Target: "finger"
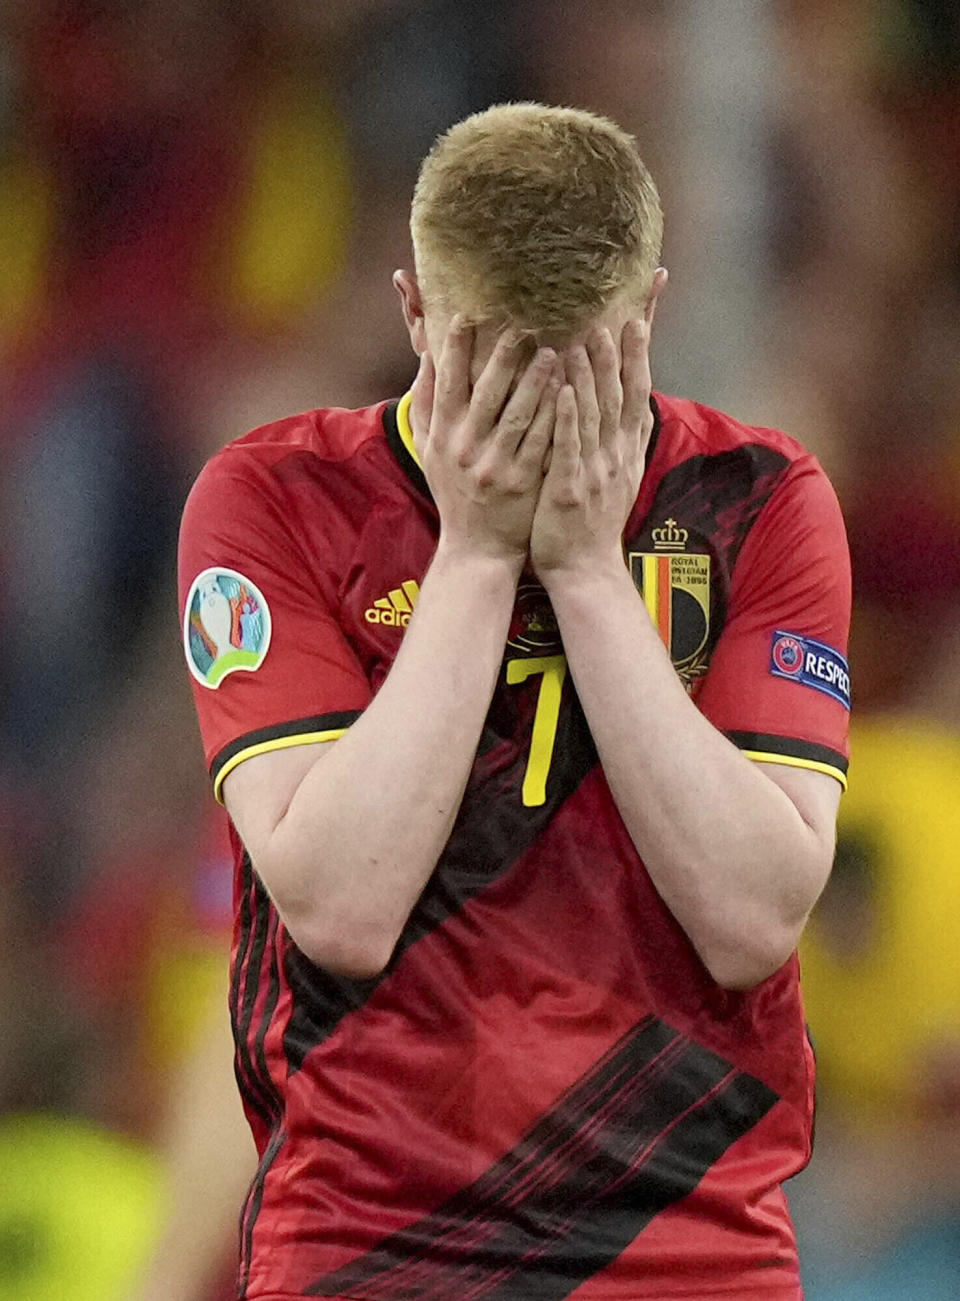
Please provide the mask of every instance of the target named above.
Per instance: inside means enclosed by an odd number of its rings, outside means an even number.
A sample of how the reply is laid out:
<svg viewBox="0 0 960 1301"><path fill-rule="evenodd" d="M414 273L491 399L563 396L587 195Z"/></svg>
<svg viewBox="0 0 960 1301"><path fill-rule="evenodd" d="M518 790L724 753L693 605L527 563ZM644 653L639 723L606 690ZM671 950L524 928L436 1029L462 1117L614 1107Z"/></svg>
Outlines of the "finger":
<svg viewBox="0 0 960 1301"><path fill-rule="evenodd" d="M497 423L496 444L506 455L513 456L524 441L538 410L542 396L551 380L557 360L556 354L552 349L544 348L538 351L522 373L514 391L510 396Z"/></svg>
<svg viewBox="0 0 960 1301"><path fill-rule="evenodd" d="M412 387L412 398L410 410L411 425L416 439L418 435L422 437L430 428L433 408L436 378L436 372L432 357L427 351L421 354L418 372Z"/></svg>
<svg viewBox="0 0 960 1301"><path fill-rule="evenodd" d="M576 345L568 350L565 356L567 378L575 393L578 413L578 430L581 455L586 458L599 449L600 415L593 372L586 348L582 345Z"/></svg>
<svg viewBox="0 0 960 1301"><path fill-rule="evenodd" d="M557 400L562 381L562 367L555 359L549 377L542 390L537 408L517 452L518 463L528 475L541 474L546 472L556 420Z"/></svg>
<svg viewBox="0 0 960 1301"><path fill-rule="evenodd" d="M492 353L474 386L471 401L471 409L474 416L476 433L481 436L487 434L496 426L519 369L525 358L524 354L533 348L523 331L510 327L499 335Z"/></svg>
<svg viewBox="0 0 960 1301"><path fill-rule="evenodd" d="M475 338L475 327L459 313L452 320L445 339L437 367L434 402L434 409L439 433L443 434L450 429L470 400L469 382L470 366Z"/></svg>
<svg viewBox="0 0 960 1301"><path fill-rule="evenodd" d="M572 385L564 383L558 394L555 426L551 448L552 452L547 480L554 486L573 482L577 475L581 457L581 441L578 429L578 416L579 412L576 391Z"/></svg>
<svg viewBox="0 0 960 1301"><path fill-rule="evenodd" d="M620 429L623 403L623 391L620 374L620 364L616 347L609 329L593 329L587 339L587 350L593 373L599 413L599 446L604 447L610 446Z"/></svg>
<svg viewBox="0 0 960 1301"><path fill-rule="evenodd" d="M621 378L623 393L623 409L621 422L624 429L639 434L650 413L650 397L652 385L650 372L648 340L643 322L639 320L630 320L625 324L622 336L622 355Z"/></svg>

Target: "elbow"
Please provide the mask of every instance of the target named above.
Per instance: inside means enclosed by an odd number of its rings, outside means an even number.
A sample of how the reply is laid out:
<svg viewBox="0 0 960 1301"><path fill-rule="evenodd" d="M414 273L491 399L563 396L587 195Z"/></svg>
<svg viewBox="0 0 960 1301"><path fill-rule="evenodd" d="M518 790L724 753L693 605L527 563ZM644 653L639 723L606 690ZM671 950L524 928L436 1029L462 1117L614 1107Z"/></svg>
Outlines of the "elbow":
<svg viewBox="0 0 960 1301"><path fill-rule="evenodd" d="M254 867L268 891L285 929L292 941L310 962L338 976L357 981L371 980L382 974L391 959L404 920L384 911L381 904L372 909L353 893L339 891L328 882L315 883L316 875L314 864L288 860L281 864L276 858L260 855Z"/></svg>
<svg viewBox="0 0 960 1301"><path fill-rule="evenodd" d="M335 975L357 981L371 980L380 976L386 968L391 958L397 937L373 925L364 926L344 919L337 922L312 916L282 915L287 930L296 945L312 963Z"/></svg>
<svg viewBox="0 0 960 1301"><path fill-rule="evenodd" d="M701 952L700 956L710 976L718 986L732 992L747 992L759 985L782 968L793 956L799 936L790 931L776 929L762 935L741 936L722 942L718 942Z"/></svg>

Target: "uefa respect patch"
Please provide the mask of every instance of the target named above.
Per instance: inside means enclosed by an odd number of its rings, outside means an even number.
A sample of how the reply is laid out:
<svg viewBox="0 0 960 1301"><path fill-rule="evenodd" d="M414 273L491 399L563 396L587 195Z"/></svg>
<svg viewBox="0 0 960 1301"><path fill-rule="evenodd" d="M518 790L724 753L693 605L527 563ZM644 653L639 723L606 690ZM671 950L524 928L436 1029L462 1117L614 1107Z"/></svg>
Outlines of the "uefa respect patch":
<svg viewBox="0 0 960 1301"><path fill-rule="evenodd" d="M800 683L829 695L850 710L850 682L848 661L837 650L815 639L778 630L772 637L770 671L773 675Z"/></svg>
<svg viewBox="0 0 960 1301"><path fill-rule="evenodd" d="M187 596L184 613L183 638L185 656L190 673L203 686L215 690L230 673L258 670L268 650L271 636L271 619L268 605L262 593L249 578L232 569L215 567L204 570L194 579Z"/></svg>

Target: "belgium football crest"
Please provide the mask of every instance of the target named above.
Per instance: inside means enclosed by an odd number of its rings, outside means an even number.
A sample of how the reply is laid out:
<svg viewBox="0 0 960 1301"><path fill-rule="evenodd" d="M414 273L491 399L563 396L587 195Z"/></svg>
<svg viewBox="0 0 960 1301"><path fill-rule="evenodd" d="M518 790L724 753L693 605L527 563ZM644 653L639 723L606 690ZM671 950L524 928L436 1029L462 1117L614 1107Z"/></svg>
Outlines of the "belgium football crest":
<svg viewBox="0 0 960 1301"><path fill-rule="evenodd" d="M561 653L563 649L556 618L546 591L538 582L526 579L519 584L507 642L510 647L524 655L536 657Z"/></svg>
<svg viewBox="0 0 960 1301"><path fill-rule="evenodd" d="M632 578L643 596L646 607L666 646L676 669L688 690L706 673L708 665L707 645L710 629L711 557L707 554L685 552L689 531L677 526L675 520L667 520L662 527L652 529L654 552L630 552L628 558Z"/></svg>

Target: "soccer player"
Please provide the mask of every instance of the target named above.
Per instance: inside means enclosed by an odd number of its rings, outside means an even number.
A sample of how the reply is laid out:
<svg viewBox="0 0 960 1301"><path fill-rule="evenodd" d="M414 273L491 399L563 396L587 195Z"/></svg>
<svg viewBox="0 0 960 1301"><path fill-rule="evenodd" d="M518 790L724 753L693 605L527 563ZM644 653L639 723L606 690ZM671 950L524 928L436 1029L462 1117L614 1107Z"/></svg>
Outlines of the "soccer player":
<svg viewBox="0 0 960 1301"><path fill-rule="evenodd" d="M411 209L415 269L394 276L420 370L409 394L360 411L319 410L264 426L220 451L203 470L185 509L180 558L184 642L213 783L233 819L237 864L232 1006L238 1079L261 1159L241 1219L240 1295L258 1301L305 1297L622 1301L644 1298L799 1298L797 1250L781 1185L810 1155L813 1067L799 991L795 944L831 865L836 810L846 771L848 560L837 500L816 461L792 440L687 401L651 394L648 347L663 271L659 198L630 137L609 121L583 112L528 104L494 107L451 128L423 164Z"/></svg>

